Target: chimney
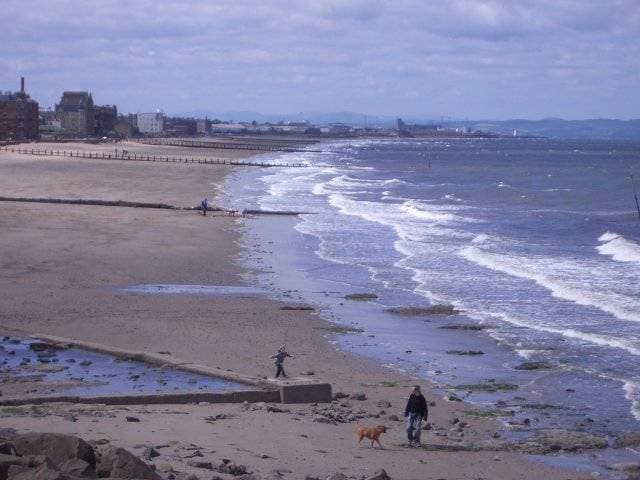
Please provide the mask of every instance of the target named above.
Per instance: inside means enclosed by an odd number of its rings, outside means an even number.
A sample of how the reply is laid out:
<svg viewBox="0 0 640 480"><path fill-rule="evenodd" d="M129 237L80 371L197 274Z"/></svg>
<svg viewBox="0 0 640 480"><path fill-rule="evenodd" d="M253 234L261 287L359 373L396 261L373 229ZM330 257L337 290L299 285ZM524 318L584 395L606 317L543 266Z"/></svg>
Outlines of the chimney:
<svg viewBox="0 0 640 480"><path fill-rule="evenodd" d="M20 92L24 94L25 92L24 77L21 77L21 88Z"/></svg>

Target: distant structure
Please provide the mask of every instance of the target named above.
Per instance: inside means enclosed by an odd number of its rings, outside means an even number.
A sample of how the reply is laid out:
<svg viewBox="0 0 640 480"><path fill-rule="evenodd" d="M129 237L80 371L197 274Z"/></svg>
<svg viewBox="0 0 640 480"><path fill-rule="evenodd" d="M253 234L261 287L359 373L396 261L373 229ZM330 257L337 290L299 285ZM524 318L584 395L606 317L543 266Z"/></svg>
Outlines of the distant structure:
<svg viewBox="0 0 640 480"><path fill-rule="evenodd" d="M136 125L138 129L141 134L148 134L155 135L163 133L164 129L164 117L163 113L159 112L153 113L138 113L136 117Z"/></svg>
<svg viewBox="0 0 640 480"><path fill-rule="evenodd" d="M436 134L441 127L439 125L431 124L422 125L420 124L406 124L400 117L396 121L396 127L399 135L403 136L424 135L428 135L430 136Z"/></svg>
<svg viewBox="0 0 640 480"><path fill-rule="evenodd" d="M197 119L196 122L196 128L197 134L201 135L205 135L210 133L211 131L211 121L207 118L203 119Z"/></svg>
<svg viewBox="0 0 640 480"><path fill-rule="evenodd" d="M95 133L100 136L108 135L114 133L116 124L118 121L118 113L116 105L106 105L102 106L94 106L95 128Z"/></svg>
<svg viewBox="0 0 640 480"><path fill-rule="evenodd" d="M56 105L56 112L61 123L62 128L66 136L84 138L95 134L95 116L94 105L91 93L83 91L64 91L60 103Z"/></svg>
<svg viewBox="0 0 640 480"><path fill-rule="evenodd" d="M38 103L33 100L26 94L24 84L24 76L21 79L21 88L19 92L0 92L0 140L25 140L38 138L39 134L39 117L38 112L39 108Z"/></svg>

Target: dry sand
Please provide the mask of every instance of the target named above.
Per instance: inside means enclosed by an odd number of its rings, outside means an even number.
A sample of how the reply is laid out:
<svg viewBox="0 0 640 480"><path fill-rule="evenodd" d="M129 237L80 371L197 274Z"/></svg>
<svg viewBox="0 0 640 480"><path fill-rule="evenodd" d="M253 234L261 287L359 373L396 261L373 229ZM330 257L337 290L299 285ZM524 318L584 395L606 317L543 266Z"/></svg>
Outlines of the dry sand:
<svg viewBox="0 0 640 480"><path fill-rule="evenodd" d="M118 408L51 405L36 410L16 409L3 412L2 426L20 429L74 433L88 439L105 438L122 447L170 444L154 462L209 478L211 473L187 465L188 446L195 443L210 461L229 458L263 475L276 467L293 471L283 478L303 478L307 474L322 476L337 471L359 477L382 467L395 479L478 478L523 479L563 479L588 477L534 463L513 452L444 452L422 451L404 448L404 423L385 419L391 413L402 417L405 399L413 382L366 360L334 349L328 324L315 312L281 311L282 304L262 297L130 295L119 288L139 284L247 285L247 273L238 265L243 251L239 242L243 219L192 212L128 208L0 202L0 330L50 334L132 350L167 351L185 360L253 375L274 375L270 356L285 337L298 355L285 366L293 377L311 369L317 378L331 382L335 391L364 391L367 401L350 401L352 408L377 415L382 408L386 413L365 423L383 423L393 428L382 439L385 451L355 444L355 423L334 425L313 422L313 406L293 406L290 413L272 413L262 409L245 411L240 405L191 405ZM229 167L26 156L2 152L0 156L0 191L4 197L45 197L160 202L183 206L197 205L203 197L214 198ZM427 400L436 400L429 422L449 432L454 416L466 421L465 440L488 440L496 430L495 423L463 414L471 407L445 401L427 392ZM177 147L154 147L130 144L125 149L173 155ZM239 158L252 152L223 150L208 153L220 158ZM65 149L113 150L114 145L65 145ZM231 413L232 418L207 423L205 416ZM128 424L123 417L133 411L142 421ZM423 444L439 440L433 432L424 432ZM391 402L391 409L378 406L379 400ZM35 147L59 149L60 145L39 145Z"/></svg>

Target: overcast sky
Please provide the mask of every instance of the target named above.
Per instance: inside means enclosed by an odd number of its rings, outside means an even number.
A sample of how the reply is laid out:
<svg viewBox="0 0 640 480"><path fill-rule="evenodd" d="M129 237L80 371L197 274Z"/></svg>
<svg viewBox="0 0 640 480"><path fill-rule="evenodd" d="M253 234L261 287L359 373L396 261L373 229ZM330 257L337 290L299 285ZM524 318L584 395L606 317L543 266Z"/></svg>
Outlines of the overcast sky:
<svg viewBox="0 0 640 480"><path fill-rule="evenodd" d="M166 112L248 110L266 113L290 113L304 111L347 111L394 115L427 114L475 118L640 118L640 0L261 0L127 0L2 0L0 7L0 90L18 90L20 75L27 77L27 91L43 106L53 106L64 90L89 90L98 104L116 104L121 112L161 109Z"/></svg>

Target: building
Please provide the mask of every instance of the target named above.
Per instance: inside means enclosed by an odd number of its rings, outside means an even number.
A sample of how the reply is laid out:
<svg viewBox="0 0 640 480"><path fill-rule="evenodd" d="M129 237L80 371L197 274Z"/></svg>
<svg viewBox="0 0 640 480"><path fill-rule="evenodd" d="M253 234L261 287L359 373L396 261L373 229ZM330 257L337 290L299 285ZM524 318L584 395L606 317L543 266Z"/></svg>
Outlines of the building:
<svg viewBox="0 0 640 480"><path fill-rule="evenodd" d="M194 118L174 117L166 117L165 119L164 132L170 136L192 136L196 134L197 130L197 122Z"/></svg>
<svg viewBox="0 0 640 480"><path fill-rule="evenodd" d="M105 105L103 106L97 106L94 108L95 124L95 133L101 136L109 134L113 134L116 124L118 121L118 116L117 107L114 105Z"/></svg>
<svg viewBox="0 0 640 480"><path fill-rule="evenodd" d="M67 91L63 93L60 103L56 105L56 112L61 123L65 135L71 137L78 137L82 138L94 135L95 131L95 116L93 100L90 92L80 91Z"/></svg>
<svg viewBox="0 0 640 480"><path fill-rule="evenodd" d="M24 87L24 76L21 80L21 90L18 92L0 92L0 140L25 140L38 138L39 134L39 108L38 103L31 99L26 93Z"/></svg>
<svg viewBox="0 0 640 480"><path fill-rule="evenodd" d="M136 125L138 129L141 134L159 134L163 133L164 129L164 115L160 111L155 113L138 113L136 117Z"/></svg>
<svg viewBox="0 0 640 480"><path fill-rule="evenodd" d="M204 119L197 119L196 122L196 128L197 134L204 135L209 134L211 130L211 122L206 118Z"/></svg>

